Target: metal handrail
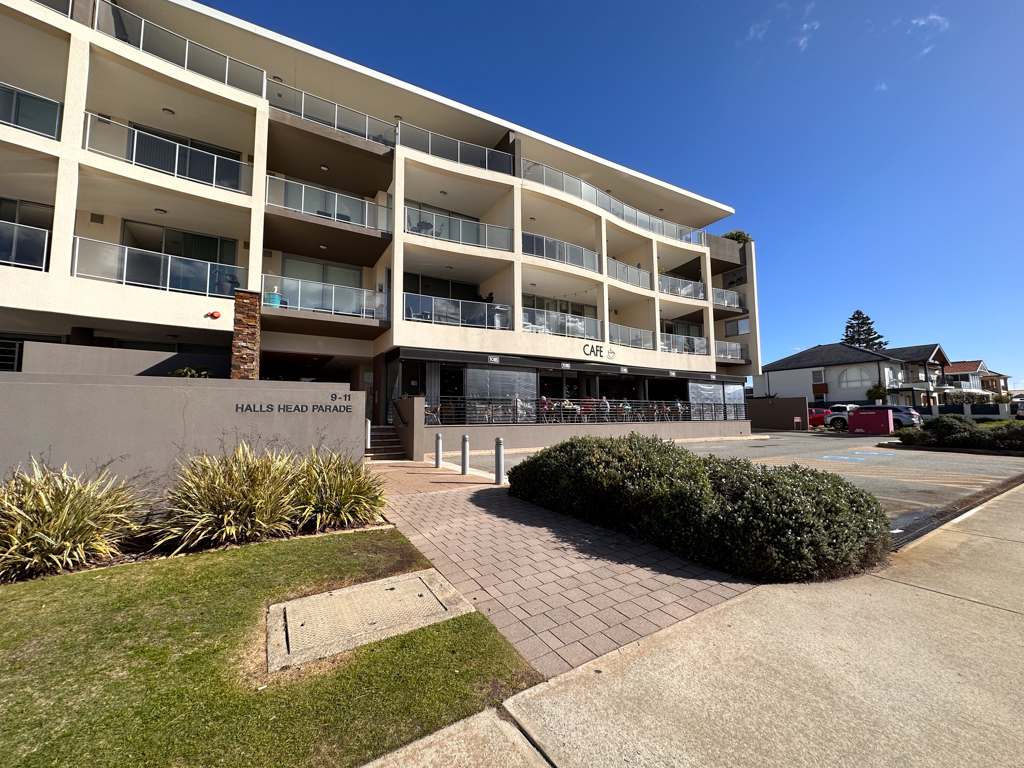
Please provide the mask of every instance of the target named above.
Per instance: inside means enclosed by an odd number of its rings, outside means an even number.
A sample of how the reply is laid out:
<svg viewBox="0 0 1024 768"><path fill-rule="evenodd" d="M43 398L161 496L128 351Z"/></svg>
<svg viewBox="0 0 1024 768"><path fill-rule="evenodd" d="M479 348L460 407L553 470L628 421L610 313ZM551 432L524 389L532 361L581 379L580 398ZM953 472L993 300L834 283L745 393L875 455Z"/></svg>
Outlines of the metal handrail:
<svg viewBox="0 0 1024 768"><path fill-rule="evenodd" d="M607 193L580 179L541 163L523 158L522 162L523 178L552 187L597 206L617 218L646 230L678 241L702 246L706 245L706 231L673 223L643 212L618 200Z"/></svg>
<svg viewBox="0 0 1024 768"><path fill-rule="evenodd" d="M404 319L409 321L497 330L511 330L512 324L511 309L509 305L433 297L409 293L404 293Z"/></svg>
<svg viewBox="0 0 1024 768"><path fill-rule="evenodd" d="M746 309L746 304L745 295L734 291L717 288L713 288L713 304L731 308Z"/></svg>
<svg viewBox="0 0 1024 768"><path fill-rule="evenodd" d="M276 177L267 176L266 204L319 217L384 231L390 231L390 222L389 209L374 202L330 190ZM381 222L383 212L383 225Z"/></svg>
<svg viewBox="0 0 1024 768"><path fill-rule="evenodd" d="M268 307L302 311L321 312L375 319L388 319L388 294L375 292L371 290L274 275L264 274L262 278L263 304Z"/></svg>
<svg viewBox="0 0 1024 768"><path fill-rule="evenodd" d="M264 97L266 74L264 70L221 53L195 42L153 23L106 0L98 0L92 25L96 30L184 69L260 97Z"/></svg>
<svg viewBox="0 0 1024 768"><path fill-rule="evenodd" d="M591 318L554 311L524 307L522 311L522 332L599 340L603 340L602 321L596 318Z"/></svg>
<svg viewBox="0 0 1024 768"><path fill-rule="evenodd" d="M721 359L733 359L740 360L745 359L743 352L742 347L739 343L716 340L715 345L715 357Z"/></svg>
<svg viewBox="0 0 1024 768"><path fill-rule="evenodd" d="M180 144L92 113L86 112L85 146L88 150L136 165L230 191L248 195L252 192L252 165Z"/></svg>
<svg viewBox="0 0 1024 768"><path fill-rule="evenodd" d="M617 345L650 350L655 350L654 341L654 332L642 329L634 328L613 323L609 323L609 343Z"/></svg>
<svg viewBox="0 0 1024 768"><path fill-rule="evenodd" d="M508 153L459 140L423 129L401 121L398 125L398 144L444 159L463 164L512 175L514 171L514 156Z"/></svg>
<svg viewBox="0 0 1024 768"><path fill-rule="evenodd" d="M30 226L0 221L0 265L15 266L43 271L47 270L51 231Z"/></svg>
<svg viewBox="0 0 1024 768"><path fill-rule="evenodd" d="M708 340L704 337L697 337L687 336L665 333L660 333L660 351L681 354L708 355Z"/></svg>
<svg viewBox="0 0 1024 768"><path fill-rule="evenodd" d="M6 91L10 92L10 112L6 114L0 114L0 123L43 136L59 140L63 107L62 103L6 83L0 82L0 93ZM31 110L25 110L27 120L23 119L22 113L26 100L30 103L34 100L53 109L53 131L40 130L24 124L38 115L31 115Z"/></svg>
<svg viewBox="0 0 1024 768"><path fill-rule="evenodd" d="M431 213L407 206L405 229L407 233L465 244L506 251L512 251L512 232L510 228L438 214Z"/></svg>
<svg viewBox="0 0 1024 768"><path fill-rule="evenodd" d="M627 265L608 256L606 272L609 277L629 284L635 286L647 289L651 289L651 274L649 271Z"/></svg>
<svg viewBox="0 0 1024 768"><path fill-rule="evenodd" d="M273 80L266 79L266 95L271 107L296 115L304 119L389 147L395 147L397 134L397 125L388 122Z"/></svg>
<svg viewBox="0 0 1024 768"><path fill-rule="evenodd" d="M539 235L522 232L522 243L523 253L546 259L568 264L592 271L600 273L600 256L596 252L574 244Z"/></svg>
<svg viewBox="0 0 1024 768"><path fill-rule="evenodd" d="M672 296L702 300L706 299L706 287L704 283L700 282L687 280L663 274L659 276L659 291Z"/></svg>
<svg viewBox="0 0 1024 768"><path fill-rule="evenodd" d="M439 396L427 402L425 425L521 424L539 425L544 424L630 423L717 420L745 420L747 416L746 403L708 403L671 400L612 399L588 397L578 398L549 398Z"/></svg>
<svg viewBox="0 0 1024 768"><path fill-rule="evenodd" d="M79 237L75 237L72 271L72 276L96 279L123 284L216 297L233 298L235 288L247 286L247 268L234 265L219 264Z"/></svg>

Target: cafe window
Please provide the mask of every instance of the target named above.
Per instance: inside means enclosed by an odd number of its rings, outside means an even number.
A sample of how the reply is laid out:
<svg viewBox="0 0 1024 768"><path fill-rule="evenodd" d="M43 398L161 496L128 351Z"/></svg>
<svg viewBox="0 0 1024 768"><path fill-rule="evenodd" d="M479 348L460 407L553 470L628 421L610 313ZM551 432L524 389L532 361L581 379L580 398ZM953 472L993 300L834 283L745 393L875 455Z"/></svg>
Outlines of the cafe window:
<svg viewBox="0 0 1024 768"><path fill-rule="evenodd" d="M537 396L537 373L535 369L491 366L487 367L467 366L465 390L467 398L512 398L516 396L523 400L535 400Z"/></svg>
<svg viewBox="0 0 1024 768"><path fill-rule="evenodd" d="M750 322L749 318L743 318L738 320L728 321L725 324L725 333L726 337L749 334L750 332Z"/></svg>

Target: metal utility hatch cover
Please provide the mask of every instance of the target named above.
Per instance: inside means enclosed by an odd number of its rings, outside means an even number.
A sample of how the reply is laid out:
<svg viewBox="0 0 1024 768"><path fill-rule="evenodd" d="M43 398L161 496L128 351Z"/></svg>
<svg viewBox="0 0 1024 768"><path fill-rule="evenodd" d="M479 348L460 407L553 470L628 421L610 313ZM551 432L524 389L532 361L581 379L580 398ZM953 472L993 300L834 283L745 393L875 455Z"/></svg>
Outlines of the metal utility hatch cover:
<svg viewBox="0 0 1024 768"><path fill-rule="evenodd" d="M268 611L267 654L269 672L321 658L448 619L474 610L471 604L433 568L272 605Z"/></svg>

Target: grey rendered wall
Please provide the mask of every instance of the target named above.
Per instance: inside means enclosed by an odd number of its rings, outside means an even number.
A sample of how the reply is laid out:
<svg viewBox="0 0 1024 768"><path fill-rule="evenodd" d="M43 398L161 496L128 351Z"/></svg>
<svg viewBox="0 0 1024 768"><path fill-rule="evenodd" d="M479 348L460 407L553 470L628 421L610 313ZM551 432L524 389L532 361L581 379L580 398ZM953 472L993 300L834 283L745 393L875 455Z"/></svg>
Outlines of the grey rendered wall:
<svg viewBox="0 0 1024 768"><path fill-rule="evenodd" d="M19 464L26 467L32 455L58 466L66 463L74 473L90 472L103 465L121 477L135 477L154 486L165 485L175 471L178 459L198 451L221 452L244 440L258 445L303 450L317 444L361 460L364 453L364 392L350 392L347 384L148 378L118 376L0 373L0 473Z"/></svg>
<svg viewBox="0 0 1024 768"><path fill-rule="evenodd" d="M228 378L230 371L230 356L176 353L34 342L24 343L22 367L23 373L62 374L87 374L121 376L169 376L175 370L185 367L196 368L202 366L210 367L213 377Z"/></svg>
<svg viewBox="0 0 1024 768"><path fill-rule="evenodd" d="M801 429L805 431L808 427L808 399L804 397L779 397L771 399L750 399L746 401L748 418L752 429L794 430L794 417L801 417Z"/></svg>

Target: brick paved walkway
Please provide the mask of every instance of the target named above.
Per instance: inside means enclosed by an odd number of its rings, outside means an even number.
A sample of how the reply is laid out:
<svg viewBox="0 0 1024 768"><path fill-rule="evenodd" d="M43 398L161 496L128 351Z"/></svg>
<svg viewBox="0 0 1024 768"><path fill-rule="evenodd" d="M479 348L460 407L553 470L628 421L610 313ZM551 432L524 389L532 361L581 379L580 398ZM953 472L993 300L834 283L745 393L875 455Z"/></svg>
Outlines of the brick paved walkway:
<svg viewBox="0 0 1024 768"><path fill-rule="evenodd" d="M662 550L510 497L507 489L492 486L394 497L387 516L433 564L436 568L484 613L538 671L550 678L750 589L753 585L685 561Z"/></svg>

